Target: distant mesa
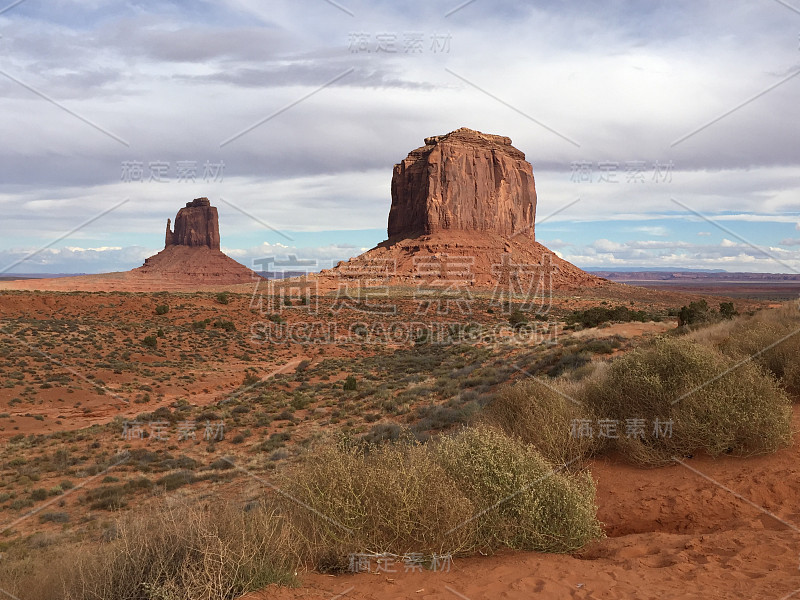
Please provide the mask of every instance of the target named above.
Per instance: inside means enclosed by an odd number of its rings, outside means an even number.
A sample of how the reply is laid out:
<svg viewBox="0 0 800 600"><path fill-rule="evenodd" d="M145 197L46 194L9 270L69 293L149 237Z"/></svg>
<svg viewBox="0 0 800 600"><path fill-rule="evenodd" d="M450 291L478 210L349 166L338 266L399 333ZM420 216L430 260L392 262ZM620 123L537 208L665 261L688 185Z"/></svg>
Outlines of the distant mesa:
<svg viewBox="0 0 800 600"><path fill-rule="evenodd" d="M131 271L132 275L154 279L162 279L168 282L182 284L217 285L226 285L251 282L258 277L256 273L227 256L220 249L219 219L217 209L211 205L207 197L195 199L179 210L175 219L174 232L171 228L171 221L167 219L167 224L164 250L153 256L146 259L143 266Z"/></svg>
<svg viewBox="0 0 800 600"><path fill-rule="evenodd" d="M196 198L179 210L175 219L173 232L171 219L167 219L167 224L164 249L145 260L144 265L129 271L59 278L18 281L3 285L16 289L31 289L69 291L81 290L90 291L140 291L197 290L206 289L213 291L230 285L250 283L260 278L258 274L224 254L220 249L219 219L217 210L207 198Z"/></svg>
<svg viewBox="0 0 800 600"><path fill-rule="evenodd" d="M554 287L577 289L611 284L561 259L535 240L535 219L537 196L532 166L508 137L483 133L467 128L460 128L450 133L424 138L425 145L410 152L406 158L394 167L391 185L392 201L388 219L387 240L365 253L320 274L322 278L358 277L358 273L370 273L379 265L391 270L391 284L408 285L466 277L470 286L487 288L514 275L520 268L545 274Z"/></svg>

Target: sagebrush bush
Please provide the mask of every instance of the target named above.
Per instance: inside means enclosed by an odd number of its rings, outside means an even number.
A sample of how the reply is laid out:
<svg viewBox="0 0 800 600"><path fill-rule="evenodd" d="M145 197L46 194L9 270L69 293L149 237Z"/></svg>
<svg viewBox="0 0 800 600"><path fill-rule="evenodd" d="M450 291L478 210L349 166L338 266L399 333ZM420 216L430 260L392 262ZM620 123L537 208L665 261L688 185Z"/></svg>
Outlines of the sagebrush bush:
<svg viewBox="0 0 800 600"><path fill-rule="evenodd" d="M795 304L789 304L778 310L764 311L749 318L737 319L729 329L728 336L718 342L717 346L722 352L740 360L753 356L754 361L767 369L779 379L788 392L796 396L800 395L800 312Z"/></svg>
<svg viewBox="0 0 800 600"><path fill-rule="evenodd" d="M484 422L498 427L508 434L532 446L546 458L556 464L573 464L594 454L601 446L600 439L593 437L573 435L574 422L579 419L595 420L592 409L580 400L580 385L556 379L543 382L533 379L528 379L501 388L492 401L485 409L482 415Z"/></svg>
<svg viewBox="0 0 800 600"><path fill-rule="evenodd" d="M596 518L594 482L588 472L568 473L548 461L533 448L490 427L466 428L454 435L441 438L433 447L437 462L455 482L462 494L471 499L477 510L470 525L474 527L474 543L480 548L489 550L504 546L546 552L568 552L581 547L589 541L602 536L602 529Z"/></svg>
<svg viewBox="0 0 800 600"><path fill-rule="evenodd" d="M587 382L583 397L592 407L598 417L618 421L622 427L612 444L634 462L651 465L666 463L676 456L682 456L703 450L712 455L727 453L746 455L772 452L791 442L791 402L775 380L753 361L737 365L737 361L711 348L685 338L661 338L649 346L636 349L612 362L602 376ZM628 419L643 419L646 427L643 436L625 436L624 426ZM662 423L672 421L671 435L655 435L653 423L657 419Z"/></svg>
<svg viewBox="0 0 800 600"><path fill-rule="evenodd" d="M402 442L367 448L341 443L320 448L285 473L281 486L286 492L284 508L302 541L302 556L322 570L342 570L348 566L348 556L359 553L426 554L464 554L481 550L490 551L504 546L552 552L568 552L603 534L596 519L593 481L588 473L563 473L535 450L494 428L468 428L428 444Z"/></svg>
<svg viewBox="0 0 800 600"><path fill-rule="evenodd" d="M302 541L301 551L305 559L321 569L333 571L347 569L349 555L360 553L418 553L433 554L458 553L470 550L472 527L463 527L451 533L447 532L470 518L473 512L472 502L460 494L454 482L435 461L425 446L407 443L387 444L365 448L341 441L316 449L283 475L280 485L286 492L282 504Z"/></svg>

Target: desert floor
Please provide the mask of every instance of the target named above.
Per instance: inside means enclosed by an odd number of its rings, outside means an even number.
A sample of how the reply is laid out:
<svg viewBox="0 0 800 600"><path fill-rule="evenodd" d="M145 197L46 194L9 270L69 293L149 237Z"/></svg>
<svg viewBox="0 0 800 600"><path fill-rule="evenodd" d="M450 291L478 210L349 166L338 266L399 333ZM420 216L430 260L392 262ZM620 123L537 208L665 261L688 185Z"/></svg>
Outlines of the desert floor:
<svg viewBox="0 0 800 600"><path fill-rule="evenodd" d="M800 594L800 452L796 446L765 457L711 459L700 455L669 467L645 469L629 466L610 458L593 461L590 467L597 484L598 517L604 524L607 537L570 556L508 551L488 557L453 558L449 572L427 569L421 572L387 561L382 571L373 562L371 572L338 576L310 573L303 576L300 589L272 588L246 596L247 600L268 599L431 599L627 598L648 599L677 598L717 599L754 598L785 600ZM800 408L795 408L794 429L800 429Z"/></svg>
<svg viewBox="0 0 800 600"><path fill-rule="evenodd" d="M117 511L143 510L169 495L253 501L267 491L259 482L219 461L227 456L262 478L296 458L308 445L333 430L366 437L387 424L399 423L426 437L465 423L499 387L527 375L513 365L522 364L539 375L550 375L590 347L588 361L602 361L677 326L668 312L701 296L684 290L668 292L614 285L585 295L576 290L553 295L555 343L535 347L492 344L428 348L405 344L369 344L357 337L342 344L252 343L253 326L274 316L255 305L251 287L230 287L230 299L220 303L216 291L66 292L17 290L0 293L0 374L0 523L4 545L19 540L90 540L112 527ZM315 572L300 573L301 588L270 588L247 596L248 600L272 598L630 598L764 598L780 600L800 595L800 453L796 445L772 455L746 458L694 456L655 470L630 466L612 455L593 460L589 467L596 481L598 514L607 537L569 556L506 551L493 556L455 557L448 570L409 571L400 563L375 572L332 576ZM566 328L563 321L572 311L620 304L663 315L658 321L607 324L598 328ZM346 332L363 320L369 329L384 317L334 311L334 298L319 298L318 315ZM124 420L165 421L170 440L123 438ZM490 297L477 296L472 321L485 326L508 325L508 316L490 309ZM225 420L225 439L202 439L202 422ZM776 305L762 296L757 299L734 299L741 313ZM400 320L414 314L416 306L401 289L396 295ZM190 420L199 424L197 439L179 440L178 423ZM280 311L287 325L302 323L307 314L297 306ZM351 374L358 378L358 391L344 391L341 383ZM124 483L149 479L147 488L126 488ZM132 459L112 468L115 457L127 452ZM142 340L158 333L156 348L146 347ZM800 407L795 406L794 431L800 430ZM158 315L156 307L168 304L169 312Z"/></svg>

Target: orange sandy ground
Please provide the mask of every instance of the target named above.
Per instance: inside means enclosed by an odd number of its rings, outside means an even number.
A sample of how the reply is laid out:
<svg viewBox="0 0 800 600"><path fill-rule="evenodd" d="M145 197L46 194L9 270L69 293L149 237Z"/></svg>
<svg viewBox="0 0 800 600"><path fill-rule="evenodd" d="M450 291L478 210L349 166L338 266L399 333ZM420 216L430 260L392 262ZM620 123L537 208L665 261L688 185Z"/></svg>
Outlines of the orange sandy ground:
<svg viewBox="0 0 800 600"><path fill-rule="evenodd" d="M741 459L696 457L685 462L699 474L682 465L650 470L632 467L608 458L599 459L590 466L598 487L599 515L608 537L572 555L504 552L490 557L455 558L450 572L404 573L401 565L396 573L361 574L332 577L316 573L301 574L302 586L296 589L270 588L248 596L248 600L279 599L403 599L584 598L764 598L782 600L800 596L800 488L798 446L770 456ZM63 302L71 304L77 299L32 295L16 311L48 314ZM619 286L620 298L635 292L640 302L660 304L687 297ZM596 332L638 335L663 324L621 324ZM197 388L231 385L225 377L209 373L210 381L198 382ZM246 304L249 298L234 299L222 312L238 321L245 319L232 311L239 304ZM274 369L291 360L289 371L299 356L283 353L275 357ZM574 296L572 309L591 303L587 298ZM143 313L151 314L156 299L149 299ZM795 431L800 430L800 406L795 412ZM212 299L204 298L194 303L216 307ZM90 416L80 426L95 422ZM129 318L141 316L134 309ZM124 302L142 302L134 297Z"/></svg>
<svg viewBox="0 0 800 600"><path fill-rule="evenodd" d="M695 598L706 600L742 598L786 599L800 597L800 449L797 445L769 456L746 458L694 457L674 466L644 470L605 457L593 462L591 469L597 483L598 514L608 537L570 556L508 551L494 556L454 559L449 572L406 572L399 562L394 573L374 572L337 576L309 573L302 576L302 588L291 589L271 587L245 597L249 600L342 599L362 600L373 599L502 599L561 598L634 599ZM800 429L800 406L795 407L794 430Z"/></svg>

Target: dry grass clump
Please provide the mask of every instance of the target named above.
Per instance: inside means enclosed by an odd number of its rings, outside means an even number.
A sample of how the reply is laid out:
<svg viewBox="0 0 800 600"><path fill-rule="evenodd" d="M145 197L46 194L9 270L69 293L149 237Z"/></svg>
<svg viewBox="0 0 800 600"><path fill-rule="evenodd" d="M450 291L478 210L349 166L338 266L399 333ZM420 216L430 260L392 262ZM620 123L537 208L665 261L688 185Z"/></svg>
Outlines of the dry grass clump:
<svg viewBox="0 0 800 600"><path fill-rule="evenodd" d="M139 513L120 520L111 539L98 546L80 546L60 558L54 558L48 563L29 561L29 573L17 573L15 588L27 598L42 600L92 600L103 599L126 600L208 600L233 599L273 583L293 584L296 563L283 519L273 510L264 509L247 512L234 507L175 504L150 513Z"/></svg>
<svg viewBox="0 0 800 600"><path fill-rule="evenodd" d="M346 570L355 554L432 555L465 554L504 546L551 552L569 552L602 535L594 501L595 489L590 474L561 472L532 448L494 428L470 428L427 444L401 442L367 447L342 442L319 447L282 473L274 499L248 511L231 506L171 503L156 511L136 513L121 519L104 542L77 546L0 563L0 576L7 591L34 600L230 600L273 583L292 584L298 567L311 564L321 570Z"/></svg>
<svg viewBox="0 0 800 600"><path fill-rule="evenodd" d="M663 464L672 458L703 450L712 455L727 453L746 455L772 452L791 443L791 406L788 398L777 382L758 365L748 362L735 367L736 361L713 349L684 338L662 338L650 346L634 350L612 362L600 378L587 382L584 397L599 417L618 421L623 427L627 419L643 419L648 427L641 436L626 436L624 430L611 443L634 462L648 465ZM671 435L655 435L653 422L657 419L662 423L672 421Z"/></svg>
<svg viewBox="0 0 800 600"><path fill-rule="evenodd" d="M555 464L573 464L594 454L601 446L600 440L595 437L574 435L574 423L580 419L595 420L592 409L580 400L581 384L560 379L556 379L545 382L533 379L526 379L501 389L482 414L484 422L498 427L508 434L532 446L547 459Z"/></svg>
<svg viewBox="0 0 800 600"><path fill-rule="evenodd" d="M302 557L322 570L334 571L347 569L350 555L365 553L376 554L389 553L400 555L413 553L438 554L464 552L471 548L470 527L447 533L473 514L472 503L461 493L424 445L399 443L363 448L341 441L317 448L284 474L279 486L286 492L282 504L300 539Z"/></svg>
<svg viewBox="0 0 800 600"><path fill-rule="evenodd" d="M595 515L593 482L588 474L560 473L535 450L495 429L471 428L429 444L389 444L364 451L346 444L330 445L309 454L304 461L287 472L282 485L287 494L284 506L302 541L304 557L321 569L340 570L347 567L348 556L359 553L426 554L461 554L506 546L553 552L567 552L602 534Z"/></svg>
<svg viewBox="0 0 800 600"><path fill-rule="evenodd" d="M494 428L477 427L465 429L454 435L441 438L433 447L437 461L454 481L463 495L471 499L477 510L469 524L474 527L474 543L478 548L492 549L504 546L546 552L568 552L581 547L589 541L602 536L602 529L596 518L595 491L594 481L588 472L568 473L553 465L534 449Z"/></svg>
<svg viewBox="0 0 800 600"><path fill-rule="evenodd" d="M752 356L754 361L763 366L777 377L789 393L796 396L800 395L800 312L796 303L784 305L781 309L760 312L753 317L736 320L725 338L718 341L716 345L722 352L739 360Z"/></svg>

